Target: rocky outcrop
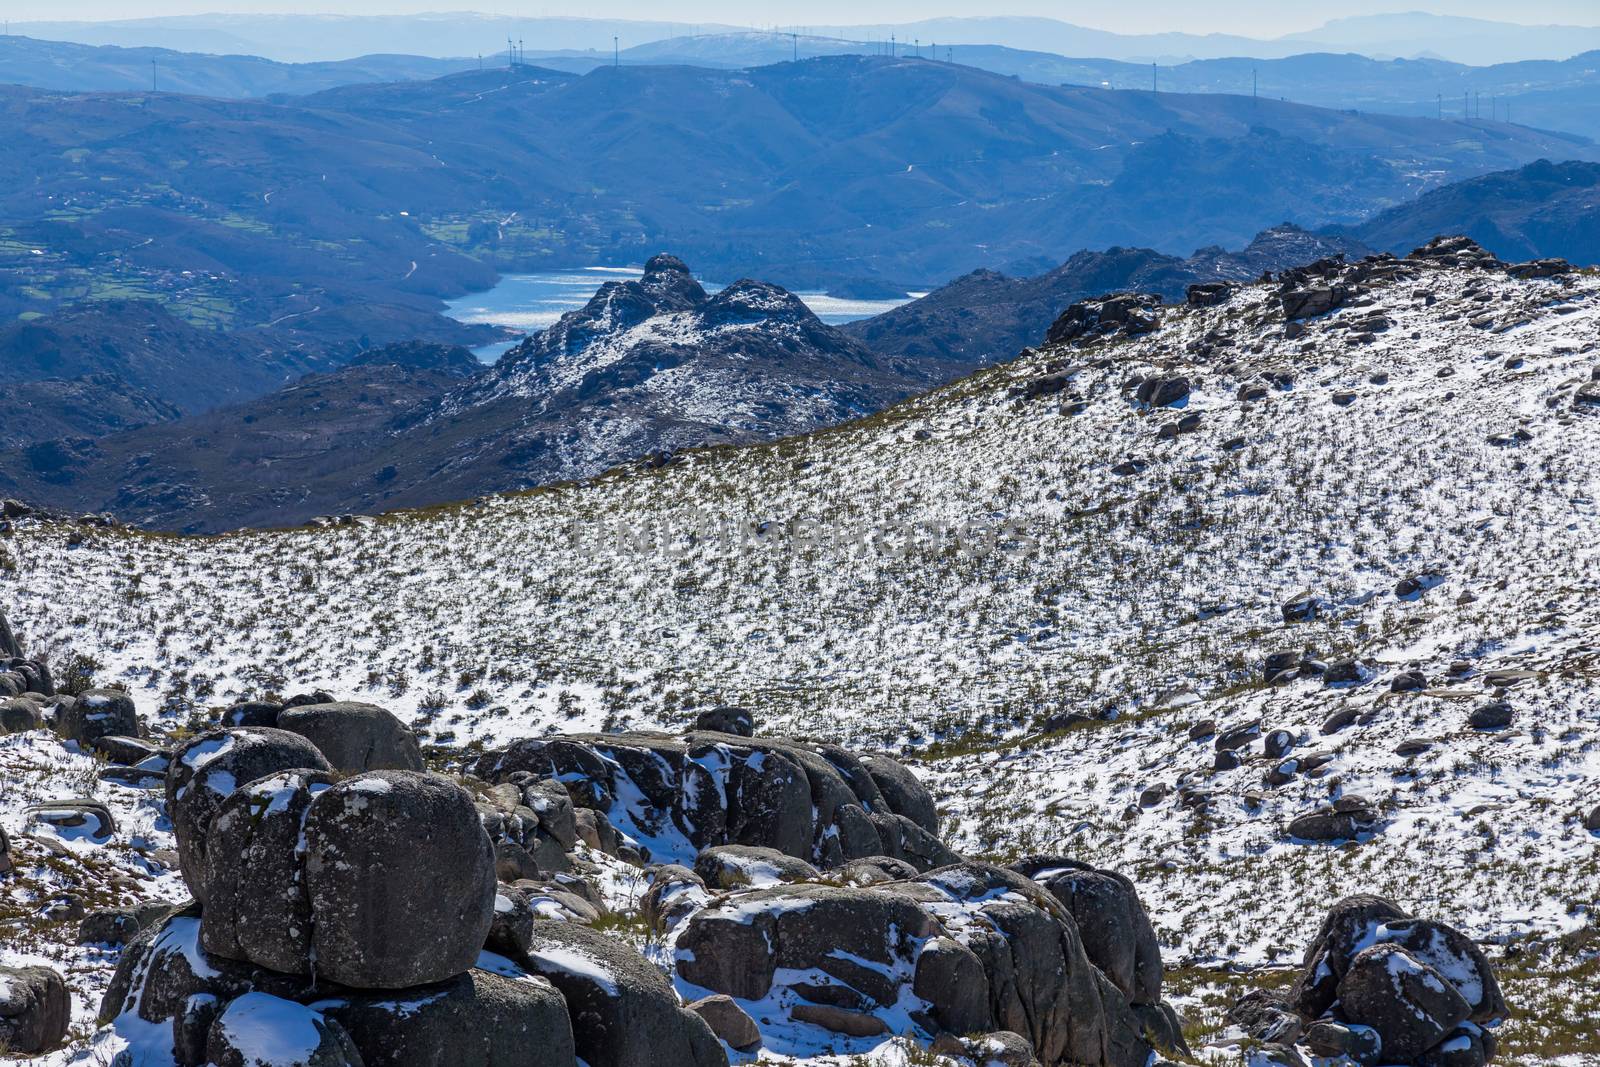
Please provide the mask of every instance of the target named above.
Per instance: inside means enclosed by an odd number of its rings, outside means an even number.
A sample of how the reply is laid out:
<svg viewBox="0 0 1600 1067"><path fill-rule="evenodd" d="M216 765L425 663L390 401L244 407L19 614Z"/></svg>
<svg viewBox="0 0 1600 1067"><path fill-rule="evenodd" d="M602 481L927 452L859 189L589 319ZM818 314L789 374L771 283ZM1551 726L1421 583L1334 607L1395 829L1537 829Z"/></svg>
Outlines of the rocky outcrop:
<svg viewBox="0 0 1600 1067"><path fill-rule="evenodd" d="M577 805L600 813L652 861L692 864L703 848L731 844L769 848L826 869L868 856L890 856L926 870L958 860L936 837L937 817L926 789L903 767L885 757L859 759L839 747L698 731L682 738L662 734L632 733L528 739L474 761L474 773L490 781L509 782L517 774L561 780Z"/></svg>
<svg viewBox="0 0 1600 1067"><path fill-rule="evenodd" d="M1160 325L1160 310L1163 300L1160 295L1151 293L1120 293L1073 303L1054 321L1046 335L1046 344L1084 344L1091 341L1136 336L1151 332Z"/></svg>
<svg viewBox="0 0 1600 1067"><path fill-rule="evenodd" d="M1123 993L1089 958L1075 919L1050 892L1016 872L980 864L959 864L903 881L863 888L826 885L776 885L718 898L689 918L675 940L678 978L708 991L762 1004L761 1010L852 1038L892 1032L896 1012L907 1012L921 1037L1012 1030L1024 1036L1042 1065L1143 1065L1150 1052L1141 1021Z"/></svg>
<svg viewBox="0 0 1600 1067"><path fill-rule="evenodd" d="M1318 935L1307 950L1292 1001L1310 1035L1315 1029L1318 1041L1336 1045L1346 1031L1369 1030L1376 1035L1382 1062L1430 1067L1435 1063L1480 1067L1494 1057L1495 1045L1493 1030L1508 1014L1493 968L1483 951L1462 933L1442 923L1410 917L1390 901L1374 896L1355 896L1339 902L1325 919Z"/></svg>

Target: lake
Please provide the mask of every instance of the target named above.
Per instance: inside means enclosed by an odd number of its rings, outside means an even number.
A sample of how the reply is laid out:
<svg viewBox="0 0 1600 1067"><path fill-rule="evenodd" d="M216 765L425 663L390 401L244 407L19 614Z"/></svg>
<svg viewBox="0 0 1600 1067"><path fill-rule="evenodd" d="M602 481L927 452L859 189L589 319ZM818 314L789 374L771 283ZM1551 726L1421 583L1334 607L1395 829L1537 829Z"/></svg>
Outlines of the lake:
<svg viewBox="0 0 1600 1067"><path fill-rule="evenodd" d="M552 325L563 314L581 308L605 281L639 279L643 268L613 267L590 267L506 276L492 289L448 302L445 314L464 323L504 326L527 334ZM795 293L825 324L836 325L878 315L905 303L918 294L895 300L858 300L835 298L824 293ZM492 362L517 342L502 341L473 350L483 362ZM709 293L717 291L722 285L700 280Z"/></svg>

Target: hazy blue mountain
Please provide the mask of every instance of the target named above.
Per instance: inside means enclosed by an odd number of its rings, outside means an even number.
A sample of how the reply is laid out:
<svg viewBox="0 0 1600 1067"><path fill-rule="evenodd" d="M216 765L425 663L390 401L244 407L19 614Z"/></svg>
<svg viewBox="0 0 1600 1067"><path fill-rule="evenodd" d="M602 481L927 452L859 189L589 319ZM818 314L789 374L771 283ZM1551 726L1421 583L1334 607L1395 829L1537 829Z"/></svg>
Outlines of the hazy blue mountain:
<svg viewBox="0 0 1600 1067"><path fill-rule="evenodd" d="M493 284L497 271L641 262L660 247L673 247L713 278L763 277L797 290L870 280L918 290L980 267L1030 274L1084 247L1139 246L1179 255L1205 245L1241 246L1264 227L1287 220L1307 227L1356 222L1441 184L1546 158L1600 159L1596 145L1515 126L1355 113L1245 97L1045 87L943 62L840 55L733 72L681 66L601 68L581 77L527 68L472 71L432 81L352 86L281 102L221 100L161 93L64 95L16 87L0 92L0 316L47 312L95 291L157 299L202 325L292 333L313 345L422 339L466 343L462 328L439 318L442 299Z"/></svg>
<svg viewBox="0 0 1600 1067"><path fill-rule="evenodd" d="M478 66L476 59L440 59L403 55L368 55L336 62L286 64L246 55L218 55L144 47L93 46L10 35L0 37L0 82L71 91L140 91L156 86L160 91L233 98L266 96L277 93L310 93L349 84L433 78Z"/></svg>
<svg viewBox="0 0 1600 1067"><path fill-rule="evenodd" d="M818 318L786 290L746 278L710 296L673 255L657 255L639 280L606 282L589 302L485 368L463 350L424 345L392 346L369 352L334 373L313 375L239 406L90 440L89 435L0 452L0 492L71 511L106 510L155 527L193 531L303 521L320 513L420 505L596 475L620 463L689 447L779 437L841 422L881 408L970 368L968 363L879 356Z"/></svg>
<svg viewBox="0 0 1600 1067"><path fill-rule="evenodd" d="M1355 52L1312 52L1274 59L1216 58L1164 65L1154 73L1149 64L1102 58L1072 58L1054 53L988 44L941 44L935 49L923 40L920 54L1045 85L1077 85L1170 92L1252 95L1338 109L1357 109L1424 117L1509 119L1524 125L1600 138L1600 51L1560 60L1528 60L1480 67L1438 59L1373 59ZM880 54L886 45L859 39L751 31L672 38L622 50L622 64L676 63L732 69L820 56ZM610 52L539 53L537 63L580 74L613 62Z"/></svg>
<svg viewBox="0 0 1600 1067"><path fill-rule="evenodd" d="M1600 47L1600 26L1536 25L1416 12L1359 16L1335 19L1317 29L1280 38L1281 42L1293 46L1311 44L1325 48L1353 51L1379 57L1428 55L1473 64L1490 64L1532 59L1558 59Z"/></svg>
<svg viewBox="0 0 1600 1067"><path fill-rule="evenodd" d="M13 31L44 39L222 53L248 53L288 62L336 60L375 53L401 53L440 57L506 54L507 39L520 40L529 55L566 51L610 53L615 37L624 49L677 37L738 32L746 27L678 22L568 18L519 18L466 13L358 17L317 15L211 15L86 22L58 21L13 24ZM1314 50L1351 51L1382 58L1425 55L1461 62L1484 64L1529 59L1560 59L1600 47L1600 27L1523 26L1502 22L1413 14L1338 19L1318 29L1275 39L1256 39L1237 35L1168 33L1125 35L1041 17L938 18L898 24L811 26L809 34L859 41L887 41L893 34L900 43L994 45L1024 50L1142 62L1234 57L1281 58Z"/></svg>
<svg viewBox="0 0 1600 1067"><path fill-rule="evenodd" d="M37 38L94 44L168 48L183 51L251 54L289 63L335 61L378 52L439 57L506 55L508 38L521 41L528 51L570 49L611 49L614 35L624 46L704 31L725 31L736 27L708 24L701 26L680 22L557 17L523 18L467 12L383 16L216 14L93 21L12 22L12 31Z"/></svg>
<svg viewBox="0 0 1600 1067"><path fill-rule="evenodd" d="M1362 224L1336 231L1380 250L1400 252L1416 248L1437 233L1463 233L1507 261L1559 257L1581 265L1600 265L1600 163L1539 161L1516 170L1491 174L1432 190L1415 201L1384 212Z"/></svg>

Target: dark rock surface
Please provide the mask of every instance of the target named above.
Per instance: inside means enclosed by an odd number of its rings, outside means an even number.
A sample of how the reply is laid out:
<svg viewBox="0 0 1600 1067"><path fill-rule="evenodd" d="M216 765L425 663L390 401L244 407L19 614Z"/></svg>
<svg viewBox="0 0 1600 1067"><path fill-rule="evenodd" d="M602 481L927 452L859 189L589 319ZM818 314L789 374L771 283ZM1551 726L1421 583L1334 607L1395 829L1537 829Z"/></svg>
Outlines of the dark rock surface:
<svg viewBox="0 0 1600 1067"><path fill-rule="evenodd" d="M276 718L275 727L303 736L317 747L337 771L347 774L358 774L374 770L422 770L423 763L418 743L412 731L385 709L365 703L339 702L304 705L285 709Z"/></svg>
<svg viewBox="0 0 1600 1067"><path fill-rule="evenodd" d="M328 772L333 769L310 741L285 731L261 728L244 728L204 733L177 749L171 757L165 787L168 814L172 823L185 883L201 902L204 898L203 870L206 859L206 838L212 819L236 788L276 772L297 769Z"/></svg>

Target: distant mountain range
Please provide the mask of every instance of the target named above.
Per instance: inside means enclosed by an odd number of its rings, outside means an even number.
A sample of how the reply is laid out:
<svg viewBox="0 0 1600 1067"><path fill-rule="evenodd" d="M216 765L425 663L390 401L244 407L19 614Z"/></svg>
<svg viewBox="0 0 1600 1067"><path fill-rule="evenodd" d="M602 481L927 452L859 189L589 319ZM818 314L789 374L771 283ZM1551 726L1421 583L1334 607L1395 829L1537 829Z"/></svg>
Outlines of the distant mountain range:
<svg viewBox="0 0 1600 1067"><path fill-rule="evenodd" d="M861 41L888 41L892 34L902 43L981 44L1141 62L1233 57L1280 58L1310 51L1352 51L1379 58L1429 56L1477 65L1531 59L1563 59L1600 46L1600 26L1528 26L1505 22L1415 13L1338 18L1315 30L1265 40L1233 35L1171 33L1124 35L1047 18L990 16L928 19L914 22L806 27L809 34ZM466 13L358 17L322 15L211 15L82 22L67 21L14 23L14 32L44 39L219 53L248 53L288 62L333 61L377 53L403 53L443 57L505 54L508 39L521 42L530 53L557 51L610 52L614 37L626 48L679 37L738 32L745 26L559 17L520 18Z"/></svg>
<svg viewBox="0 0 1600 1067"><path fill-rule="evenodd" d="M1354 52L1311 52L1279 58L1213 58L1166 65L1154 73L1149 64L1102 58L1073 58L1050 52L988 44L928 45L925 40L916 53L1045 85L1083 85L1118 89L1259 96L1330 108L1373 110L1381 113L1469 120L1509 120L1528 126L1600 138L1600 51L1558 60L1528 60L1480 67L1433 58L1380 60ZM761 32L746 32L667 39L623 50L619 60L626 64L676 63L727 68L758 66L823 55L876 54L882 46L858 40ZM581 74L613 60L609 54L561 52L536 54L532 62Z"/></svg>
<svg viewBox="0 0 1600 1067"><path fill-rule="evenodd" d="M1512 125L1358 114L1242 97L1049 88L932 60L838 56L740 71L668 67L601 68L581 77L527 68L471 71L436 80L351 86L285 102L217 100L168 94L78 94L0 87L0 317L41 314L96 295L155 299L199 325L277 331L311 347L345 345L345 353L411 338L458 344L486 337L439 316L444 298L491 286L498 271L641 261L658 248L673 246L713 278L763 277L797 290L850 282L922 289L978 267L1034 275L1081 247L1142 246L1173 254L1212 244L1236 247L1282 219L1309 227L1355 222L1440 184L1545 158L1600 159L1600 146Z"/></svg>
<svg viewBox="0 0 1600 1067"><path fill-rule="evenodd" d="M1429 192L1413 202L1382 213L1359 225L1339 228L1336 233L1381 250L1398 252L1415 248L1435 233L1445 231L1468 235L1503 258L1513 260L1555 256L1583 265L1600 265L1600 164L1577 162L1555 163L1540 161L1517 170L1486 175Z"/></svg>
<svg viewBox="0 0 1600 1067"><path fill-rule="evenodd" d="M1167 65L1153 73L1149 64L1106 58L1072 58L1051 52L985 43L933 46L926 41L903 50L907 56L949 61L1040 84L1261 96L1317 106L1429 117L1510 119L1524 125L1600 138L1600 51L1558 60L1519 61L1479 67L1437 59L1377 60L1355 52L1313 52L1280 58L1214 58ZM0 37L0 81L66 91L141 91L157 84L162 91L231 98L313 93L348 85L429 79L482 66L505 66L507 54L452 59L410 55L370 55L335 62L281 63L245 55L226 55L42 41L16 35ZM741 31L667 38L623 48L615 59L625 65L684 65L736 70L825 56L885 54L887 42L771 32ZM526 63L582 75L614 62L612 51L534 48L522 52Z"/></svg>
<svg viewBox="0 0 1600 1067"><path fill-rule="evenodd" d="M155 527L196 531L292 523L329 511L369 511L431 503L593 475L639 456L693 446L777 437L849 420L937 384L965 368L936 360L883 358L818 319L791 293L764 283L744 280L709 296L677 258L657 255L639 281L607 282L589 303L485 369L463 350L422 344L378 349L337 372L313 376L241 406L104 437L37 442L0 455L0 493L74 510L108 511Z"/></svg>
<svg viewBox="0 0 1600 1067"><path fill-rule="evenodd" d="M478 67L478 60L438 58L410 55L368 55L338 61L286 64L250 55L222 55L149 47L95 46L10 35L0 37L0 82L73 92L146 90L230 98L262 97L274 94L306 94L351 84L427 79Z"/></svg>
<svg viewBox="0 0 1600 1067"><path fill-rule="evenodd" d="M1139 247L1079 252L1058 267L1034 277L1013 278L991 270L974 271L909 304L842 328L878 353L980 366L1013 358L1023 347L1039 344L1060 312L1077 300L1118 291L1154 292L1170 300L1181 300L1190 284L1218 281L1252 282L1263 274L1337 254L1357 258L1368 250L1355 239L1315 234L1287 225L1264 231L1239 253L1212 246L1183 259Z"/></svg>

